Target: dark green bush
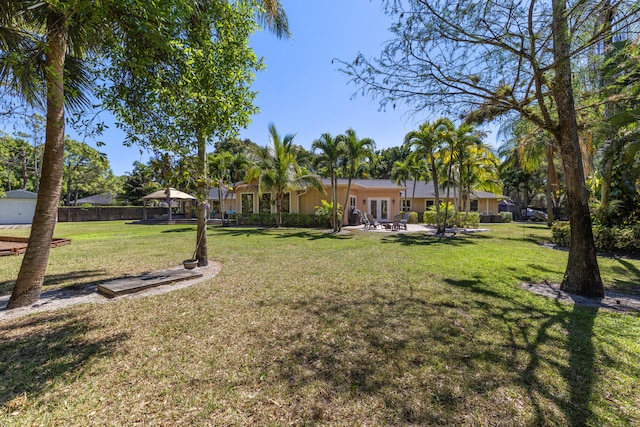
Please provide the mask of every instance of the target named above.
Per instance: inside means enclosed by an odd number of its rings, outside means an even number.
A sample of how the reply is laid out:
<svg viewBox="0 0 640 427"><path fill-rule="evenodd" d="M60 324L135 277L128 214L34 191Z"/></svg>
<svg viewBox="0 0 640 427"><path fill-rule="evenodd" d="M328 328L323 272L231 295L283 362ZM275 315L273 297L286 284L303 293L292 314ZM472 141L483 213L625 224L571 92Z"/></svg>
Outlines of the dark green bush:
<svg viewBox="0 0 640 427"><path fill-rule="evenodd" d="M594 242L597 250L603 252L613 252L636 253L640 252L640 225L636 224L632 226L607 227L600 225L594 225L593 230ZM567 223L561 223L557 222L552 227L552 239L555 244L565 247L569 247L570 235L570 225Z"/></svg>
<svg viewBox="0 0 640 427"><path fill-rule="evenodd" d="M480 214L477 212L470 212L466 214L462 212L459 212L454 219L458 225L458 226L468 228L476 228L479 226L480 218Z"/></svg>
<svg viewBox="0 0 640 427"><path fill-rule="evenodd" d="M326 218L322 218L312 214L302 214L282 213L282 226L287 227L327 228ZM267 213L253 213L251 214L236 214L231 216L231 220L237 222L238 225L248 225L274 227L277 225L277 214Z"/></svg>
<svg viewBox="0 0 640 427"><path fill-rule="evenodd" d="M501 222L504 223L511 223L513 220L513 213L511 212L500 212Z"/></svg>
<svg viewBox="0 0 640 427"><path fill-rule="evenodd" d="M460 227L465 227L469 228L474 227L478 227L480 220L480 214L477 212L471 212L467 213L463 212L458 212L451 218L454 212L454 207L449 204L448 214L449 212L449 221L448 225L454 225ZM436 225L438 221L436 215L435 207L430 207L429 210L425 211L423 217L425 224ZM443 217L445 205L441 204L440 215L441 221Z"/></svg>

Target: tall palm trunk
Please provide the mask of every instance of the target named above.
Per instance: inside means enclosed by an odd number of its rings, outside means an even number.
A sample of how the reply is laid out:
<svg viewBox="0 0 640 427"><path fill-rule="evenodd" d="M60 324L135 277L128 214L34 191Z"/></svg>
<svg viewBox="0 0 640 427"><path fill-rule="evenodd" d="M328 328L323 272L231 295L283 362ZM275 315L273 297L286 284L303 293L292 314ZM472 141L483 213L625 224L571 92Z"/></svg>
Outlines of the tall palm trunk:
<svg viewBox="0 0 640 427"><path fill-rule="evenodd" d="M441 235L445 233L445 222L441 223L439 219L440 217L440 204L439 185L439 181L435 159L433 154L430 155L430 161L433 181L435 201L436 217L437 227L436 234Z"/></svg>
<svg viewBox="0 0 640 427"><path fill-rule="evenodd" d="M333 227L333 232L339 232L341 227L341 219L338 218L338 211L337 188L337 177L336 173L335 168L332 168L331 173L332 198L332 213L333 221L332 219Z"/></svg>
<svg viewBox="0 0 640 427"><path fill-rule="evenodd" d="M65 16L51 11L47 17L47 47L45 53L45 75L47 91L46 135L43 158L41 179L29 241L13 291L7 306L8 309L31 305L39 299L46 271L51 244L57 217L57 211L62 185L64 150L64 77L63 70L67 46L67 32Z"/></svg>
<svg viewBox="0 0 640 427"><path fill-rule="evenodd" d="M351 174L349 171L348 184L347 182L345 201L344 206L343 204L342 221L343 223L346 222L345 218L348 213L349 202L349 198L351 183L352 179Z"/></svg>
<svg viewBox="0 0 640 427"><path fill-rule="evenodd" d="M594 242L581 154L573 95L570 59L570 43L565 0L552 0L553 14L553 27L555 69L554 96L558 111L558 129L555 135L560 147L566 182L571 229L568 262L560 289L565 291L590 297L604 297L604 290L597 262L596 250Z"/></svg>

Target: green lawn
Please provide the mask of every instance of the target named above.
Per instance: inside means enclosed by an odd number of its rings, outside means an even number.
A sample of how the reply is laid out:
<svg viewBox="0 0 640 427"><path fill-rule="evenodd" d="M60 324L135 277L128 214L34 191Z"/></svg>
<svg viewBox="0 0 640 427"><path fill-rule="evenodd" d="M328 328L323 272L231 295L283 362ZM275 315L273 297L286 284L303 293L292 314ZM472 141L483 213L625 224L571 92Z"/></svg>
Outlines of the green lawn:
<svg viewBox="0 0 640 427"><path fill-rule="evenodd" d="M213 280L163 295L94 306L84 305L0 323L0 425L146 425L569 425L640 425L640 314L621 314L564 304L521 290L520 282L561 281L567 254L540 246L551 234L543 225L496 224L487 233L443 239L408 234L362 233L334 236L319 231L228 228L209 228L209 255L223 264L222 270ZM119 223L58 224L55 237L70 237L73 244L51 250L48 286L72 285L174 266L190 256L196 238L194 226L144 226ZM599 265L607 288L640 293L640 260L602 258ZM22 257L1 257L0 262L0 290L9 293ZM27 230L2 230L2 234L26 235Z"/></svg>

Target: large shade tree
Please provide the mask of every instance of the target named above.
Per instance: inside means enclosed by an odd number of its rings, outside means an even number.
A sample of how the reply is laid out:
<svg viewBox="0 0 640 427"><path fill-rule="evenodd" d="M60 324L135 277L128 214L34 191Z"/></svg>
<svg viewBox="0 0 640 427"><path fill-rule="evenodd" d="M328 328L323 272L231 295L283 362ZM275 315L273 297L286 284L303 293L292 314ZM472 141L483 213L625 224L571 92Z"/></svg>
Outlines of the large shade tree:
<svg viewBox="0 0 640 427"><path fill-rule="evenodd" d="M198 222L195 253L200 267L208 264L206 229L206 201L211 183L207 176L206 159L206 145L214 140L227 138L240 128L247 125L254 110L253 101L255 94L250 89L254 76L254 71L260 69L261 63L248 45L248 38L255 28L253 9L242 2L211 1L207 2L194 2L194 7L183 15L174 16L173 21L184 20L183 24L174 26L176 32L168 34L169 43L159 45L156 51L138 43L128 45L122 44L120 49L113 49L109 68L106 73L113 84L104 93L108 106L126 126L128 141L190 157L184 164L188 166L176 180L194 188L199 203L196 210Z"/></svg>
<svg viewBox="0 0 640 427"><path fill-rule="evenodd" d="M549 2L506 0L508 1L385 0L386 10L397 20L392 29L395 37L387 43L380 57L371 61L361 56L351 63L345 63L345 69L356 83L382 99L383 105L405 101L419 109L443 108L469 115L474 122L512 113L532 122L552 135L557 142L563 163L571 222L570 253L561 288L566 291L591 296L600 296L604 294L595 252L580 148L572 81L572 62L584 59L589 47L616 31L627 31L638 18L638 3L632 0L607 0L590 2L557 0ZM618 10L609 25L603 25L599 18L611 10Z"/></svg>

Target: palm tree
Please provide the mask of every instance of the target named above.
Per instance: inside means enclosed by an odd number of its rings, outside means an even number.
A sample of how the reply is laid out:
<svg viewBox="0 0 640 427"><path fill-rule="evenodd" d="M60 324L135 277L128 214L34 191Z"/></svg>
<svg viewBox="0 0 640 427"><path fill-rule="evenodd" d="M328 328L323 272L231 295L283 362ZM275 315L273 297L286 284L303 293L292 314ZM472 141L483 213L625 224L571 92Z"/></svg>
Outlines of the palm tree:
<svg viewBox="0 0 640 427"><path fill-rule="evenodd" d="M346 208L349 204L349 196L352 179L356 178L359 169L364 159L372 157L372 151L375 146L375 142L370 138L359 138L354 130L350 127L344 134L337 137L343 146L343 154L342 158L345 174L348 180L344 206L343 215L347 213Z"/></svg>
<svg viewBox="0 0 640 427"><path fill-rule="evenodd" d="M273 123L270 123L269 129L271 145L257 148L257 165L260 171L258 183L260 193L267 191L274 193L276 205L278 227L282 227L282 215L285 197L288 192L305 189L311 186L324 192L321 177L310 173L299 165L297 159L298 147L292 143L295 135L289 134L283 137L279 135Z"/></svg>
<svg viewBox="0 0 640 427"><path fill-rule="evenodd" d="M93 20L93 11L80 8L69 10L67 3L52 3L23 0L1 0L0 5L0 25L3 35L7 36L0 45L2 52L2 72L0 76L4 82L10 81L11 87L28 102L33 103L46 99L46 127L41 179L29 241L7 308L15 308L32 304L39 299L48 261L51 241L56 223L58 202L61 193L64 156L65 88L69 94L81 95L88 79L77 61L66 62L67 58L81 58L94 47L93 40L87 33L99 27ZM72 70L74 78L66 81L65 76L67 70ZM70 83L77 85L74 91ZM69 25L76 22L82 23L77 25ZM39 59L44 55L44 63ZM16 57L22 60L14 62ZM81 103L84 98L78 97Z"/></svg>
<svg viewBox="0 0 640 427"><path fill-rule="evenodd" d="M333 231L337 232L340 230L342 221L338 217L337 182L337 173L338 163L343 151L343 146L337 138L333 138L329 133L323 133L319 139L312 142L312 150L320 150L321 152L316 158L319 165L323 166L327 171L331 181L332 203L332 217Z"/></svg>
<svg viewBox="0 0 640 427"><path fill-rule="evenodd" d="M410 158L404 161L398 160L394 162L391 173L391 180L396 183L405 187L405 189L407 185L407 181L413 178L411 173ZM406 202L407 197L407 193L405 190L405 196L404 198Z"/></svg>
<svg viewBox="0 0 640 427"><path fill-rule="evenodd" d="M471 165L470 158L473 148L482 144L482 139L486 137L485 132L475 130L472 124L463 123L455 129L455 144L452 158L452 162L456 161L453 166L457 174L456 180L457 188L458 202L457 210L464 211L469 194L465 194L466 187L465 176L465 166L468 171Z"/></svg>
<svg viewBox="0 0 640 427"><path fill-rule="evenodd" d="M415 210L415 204L414 202L416 185L418 181L428 181L430 175L428 166L426 162L422 161L416 153L412 152L407 159L408 166L410 174L413 180L413 184L411 200L411 206L412 210Z"/></svg>
<svg viewBox="0 0 640 427"><path fill-rule="evenodd" d="M428 163L434 187L436 216L438 219L437 229L436 234L444 234L446 226L446 217L441 224L440 219L440 184L439 179L442 163L439 155L439 151L442 145L447 139L453 127L451 121L445 118L440 118L432 123L426 122L419 126L419 130L409 132L405 137L405 145L409 147L415 147L416 155L421 156Z"/></svg>

